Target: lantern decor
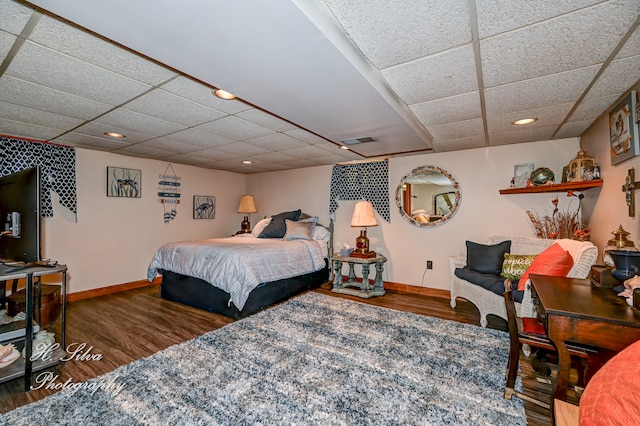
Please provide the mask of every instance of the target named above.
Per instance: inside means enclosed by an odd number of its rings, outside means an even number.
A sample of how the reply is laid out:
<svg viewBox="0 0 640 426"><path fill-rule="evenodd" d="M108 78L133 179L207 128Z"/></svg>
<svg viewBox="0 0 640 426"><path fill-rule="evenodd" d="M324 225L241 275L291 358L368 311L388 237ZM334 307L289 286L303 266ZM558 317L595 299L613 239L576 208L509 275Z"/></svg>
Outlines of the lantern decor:
<svg viewBox="0 0 640 426"><path fill-rule="evenodd" d="M630 233L623 229L621 224L618 229L610 233L614 234L614 238L608 241L603 254L603 260L606 266L613 268L615 264L612 258L608 253L608 251L616 250L620 251L625 250L637 252L638 248L635 247L634 242L626 238Z"/></svg>
<svg viewBox="0 0 640 426"><path fill-rule="evenodd" d="M577 155L569 164L569 176L567 177L567 181L572 182L577 182L594 179L593 172L596 162L594 157L588 156L584 150L581 148Z"/></svg>

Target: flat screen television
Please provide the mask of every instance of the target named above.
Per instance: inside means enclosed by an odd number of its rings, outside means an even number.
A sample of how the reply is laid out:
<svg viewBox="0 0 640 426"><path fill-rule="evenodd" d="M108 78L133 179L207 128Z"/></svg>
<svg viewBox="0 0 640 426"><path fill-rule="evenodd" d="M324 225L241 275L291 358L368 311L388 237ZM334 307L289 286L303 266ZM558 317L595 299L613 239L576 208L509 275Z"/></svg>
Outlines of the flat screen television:
<svg viewBox="0 0 640 426"><path fill-rule="evenodd" d="M36 262L41 260L41 243L40 170L37 166L5 176L0 177L0 230L4 235L0 237L0 259L28 262Z"/></svg>

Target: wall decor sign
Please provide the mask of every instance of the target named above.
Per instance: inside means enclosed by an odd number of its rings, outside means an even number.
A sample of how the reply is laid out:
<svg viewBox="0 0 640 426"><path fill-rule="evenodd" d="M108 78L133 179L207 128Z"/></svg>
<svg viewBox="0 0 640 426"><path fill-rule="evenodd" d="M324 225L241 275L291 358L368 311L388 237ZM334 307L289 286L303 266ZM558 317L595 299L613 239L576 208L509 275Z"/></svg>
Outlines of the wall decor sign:
<svg viewBox="0 0 640 426"><path fill-rule="evenodd" d="M215 197L206 195L193 195L193 219L215 219Z"/></svg>
<svg viewBox="0 0 640 426"><path fill-rule="evenodd" d="M180 177L176 175L172 165L169 163L166 168L164 174L159 174L158 191L158 201L163 204L164 211L163 215L164 223L167 224L173 220L174 220L177 214L177 206L180 202L180 192L181 188Z"/></svg>
<svg viewBox="0 0 640 426"><path fill-rule="evenodd" d="M636 91L631 91L620 103L613 108L609 114L610 142L611 164L615 165L634 157L640 153L638 138L638 124L636 120Z"/></svg>
<svg viewBox="0 0 640 426"><path fill-rule="evenodd" d="M135 198L141 198L141 170L107 166L107 196L112 197Z"/></svg>

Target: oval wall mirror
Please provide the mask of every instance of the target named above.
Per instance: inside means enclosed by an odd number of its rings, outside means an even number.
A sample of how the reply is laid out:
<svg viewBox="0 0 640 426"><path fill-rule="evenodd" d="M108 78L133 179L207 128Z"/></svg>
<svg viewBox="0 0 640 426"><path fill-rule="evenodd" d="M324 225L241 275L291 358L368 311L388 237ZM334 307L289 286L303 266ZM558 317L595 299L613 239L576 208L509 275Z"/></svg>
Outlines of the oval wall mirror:
<svg viewBox="0 0 640 426"><path fill-rule="evenodd" d="M451 219L459 207L461 199L461 195L458 183L452 175L445 170L434 166L422 166L413 170L402 178L396 192L396 203L402 217L410 223L419 227L437 226Z"/></svg>

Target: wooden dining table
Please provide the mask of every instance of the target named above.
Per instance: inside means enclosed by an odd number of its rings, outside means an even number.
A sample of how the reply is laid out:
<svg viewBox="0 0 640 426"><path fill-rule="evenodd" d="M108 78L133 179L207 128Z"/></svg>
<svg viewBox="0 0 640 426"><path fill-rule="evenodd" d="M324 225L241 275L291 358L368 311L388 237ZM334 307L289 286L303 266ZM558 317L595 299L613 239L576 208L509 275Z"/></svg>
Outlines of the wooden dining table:
<svg viewBox="0 0 640 426"><path fill-rule="evenodd" d="M538 275L531 274L533 302L544 325L549 337L555 345L558 353L558 372L553 384L553 399L566 400L571 364L570 356L566 347L567 342L590 346L602 350L596 356L590 357L585 379L588 380L604 363L618 352L640 339L640 311L628 305L623 297L619 297L613 289L594 286L589 279L579 279Z"/></svg>

